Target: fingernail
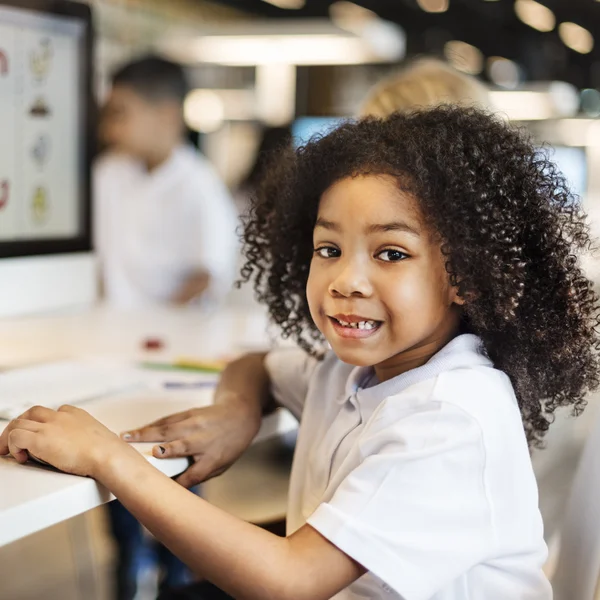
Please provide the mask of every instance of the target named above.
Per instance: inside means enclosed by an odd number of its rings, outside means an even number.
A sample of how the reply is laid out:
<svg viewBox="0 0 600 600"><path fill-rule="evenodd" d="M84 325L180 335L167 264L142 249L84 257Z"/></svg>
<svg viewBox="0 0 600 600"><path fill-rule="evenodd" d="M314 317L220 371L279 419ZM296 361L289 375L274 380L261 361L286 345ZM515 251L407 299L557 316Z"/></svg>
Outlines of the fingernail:
<svg viewBox="0 0 600 600"><path fill-rule="evenodd" d="M167 452L166 451L165 447L161 446L158 446L158 451L159 449L160 454L164 454L163 455Z"/></svg>
<svg viewBox="0 0 600 600"><path fill-rule="evenodd" d="M132 439L133 438L132 434L128 433L123 433L121 436L123 440L128 441Z"/></svg>

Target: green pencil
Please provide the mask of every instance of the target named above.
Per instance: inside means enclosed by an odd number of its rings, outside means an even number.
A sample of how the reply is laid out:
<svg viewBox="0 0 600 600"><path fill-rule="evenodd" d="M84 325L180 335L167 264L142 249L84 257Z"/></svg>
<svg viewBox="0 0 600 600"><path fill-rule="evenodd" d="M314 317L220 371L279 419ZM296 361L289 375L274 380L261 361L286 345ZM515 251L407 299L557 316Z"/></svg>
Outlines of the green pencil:
<svg viewBox="0 0 600 600"><path fill-rule="evenodd" d="M199 363L170 363L148 362L141 362L140 366L147 369L169 371L181 371L202 373L211 374L217 374L221 373L223 369L222 367L207 365L203 365Z"/></svg>

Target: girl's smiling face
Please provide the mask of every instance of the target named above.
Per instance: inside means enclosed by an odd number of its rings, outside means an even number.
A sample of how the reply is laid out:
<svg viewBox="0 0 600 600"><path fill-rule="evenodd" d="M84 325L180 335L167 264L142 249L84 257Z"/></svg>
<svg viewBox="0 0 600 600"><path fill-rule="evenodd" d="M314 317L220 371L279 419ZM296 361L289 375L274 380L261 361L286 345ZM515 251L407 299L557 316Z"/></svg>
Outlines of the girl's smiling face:
<svg viewBox="0 0 600 600"><path fill-rule="evenodd" d="M339 358L347 363L359 366L374 366L379 380L383 381L423 364L455 335L459 327L461 298L450 284L438 236L426 224L417 201L407 193L401 191L393 177L368 175L344 179L334 184L322 195L314 232L314 251L307 286L307 296L312 318Z"/></svg>

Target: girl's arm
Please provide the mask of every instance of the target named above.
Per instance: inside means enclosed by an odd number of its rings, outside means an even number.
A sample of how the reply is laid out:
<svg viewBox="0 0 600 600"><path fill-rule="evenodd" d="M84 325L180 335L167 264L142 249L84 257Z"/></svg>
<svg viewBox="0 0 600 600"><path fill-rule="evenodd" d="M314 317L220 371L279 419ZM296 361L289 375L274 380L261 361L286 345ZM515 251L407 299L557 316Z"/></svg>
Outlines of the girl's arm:
<svg viewBox="0 0 600 600"><path fill-rule="evenodd" d="M364 573L362 567L307 525L288 538L281 538L229 515L190 493L154 468L134 449L123 442L83 410L73 407L64 407L58 411L40 407L35 407L10 424L0 437L0 454L10 453L20 462L26 462L29 453L65 471L93 477L106 486L155 536L188 564L235 598L254 600L327 600Z"/></svg>
<svg viewBox="0 0 600 600"><path fill-rule="evenodd" d="M232 516L190 493L170 480L140 457L119 455L99 466L98 477L119 499L157 538L196 572L203 575L234 598L253 600L310 600L329 599L364 573L364 569L307 524L289 538L281 538Z"/></svg>

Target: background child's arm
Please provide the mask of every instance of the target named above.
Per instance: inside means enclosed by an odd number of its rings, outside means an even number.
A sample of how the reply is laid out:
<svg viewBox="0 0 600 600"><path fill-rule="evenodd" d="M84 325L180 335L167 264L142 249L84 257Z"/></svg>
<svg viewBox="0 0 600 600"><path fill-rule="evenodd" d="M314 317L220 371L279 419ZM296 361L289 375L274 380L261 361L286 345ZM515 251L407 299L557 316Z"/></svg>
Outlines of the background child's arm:
<svg viewBox="0 0 600 600"><path fill-rule="evenodd" d="M136 457L131 457L136 460L110 461L101 468L98 477L141 522L162 542L197 572L203 575L235 598L254 600L327 600L364 573L364 569L307 524L289 538L281 538L240 520L194 496Z"/></svg>
<svg viewBox="0 0 600 600"><path fill-rule="evenodd" d="M129 442L165 442L153 449L154 456L161 458L192 456L195 462L176 480L183 486L190 487L221 473L237 460L250 444L259 430L262 416L276 408L269 390L270 382L264 363L265 354L256 353L247 355L229 364L223 373L215 393L215 402L213 406L185 411L166 417L134 431L128 432L122 436Z"/></svg>
<svg viewBox="0 0 600 600"><path fill-rule="evenodd" d="M207 289L211 282L211 276L206 270L199 270L187 278L175 293L171 300L174 304L179 305L187 304L193 300L199 298Z"/></svg>

